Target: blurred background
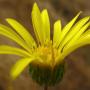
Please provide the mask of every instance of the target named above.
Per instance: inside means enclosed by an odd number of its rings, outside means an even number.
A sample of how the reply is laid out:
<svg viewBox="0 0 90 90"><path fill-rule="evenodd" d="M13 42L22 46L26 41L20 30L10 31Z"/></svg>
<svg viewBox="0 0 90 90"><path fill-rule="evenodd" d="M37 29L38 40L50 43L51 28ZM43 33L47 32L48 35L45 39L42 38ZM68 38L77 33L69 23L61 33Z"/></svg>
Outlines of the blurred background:
<svg viewBox="0 0 90 90"><path fill-rule="evenodd" d="M62 24L63 26L69 22L79 11L83 11L83 12L80 17L80 18L90 15L90 0L0 0L0 23L7 25L7 24L5 21L6 18L10 17L15 19L22 23L32 34L33 36L33 30L31 18L31 13L32 7L34 2L37 2L41 10L44 8L47 8L49 13L51 25L51 33L53 29L53 24L57 19L61 19L62 20ZM66 72L62 81L54 87L49 87L49 90L90 90L90 46L85 46L75 51L66 58L67 68L66 67ZM9 90L6 88L10 87L10 90L43 90L43 88L36 84L31 78L28 74L28 66L25 70L16 80L12 82L9 75L10 70L13 65L19 58L19 57L12 55L0 55L0 90ZM6 44L16 46L18 45L16 44L10 40L2 36L0 36L0 44Z"/></svg>

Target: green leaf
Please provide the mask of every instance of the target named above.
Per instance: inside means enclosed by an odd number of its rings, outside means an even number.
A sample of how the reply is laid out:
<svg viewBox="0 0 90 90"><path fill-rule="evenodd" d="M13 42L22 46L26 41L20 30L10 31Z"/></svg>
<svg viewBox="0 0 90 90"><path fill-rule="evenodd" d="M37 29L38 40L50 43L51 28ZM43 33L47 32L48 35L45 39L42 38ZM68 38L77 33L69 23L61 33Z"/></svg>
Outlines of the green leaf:
<svg viewBox="0 0 90 90"><path fill-rule="evenodd" d="M0 54L12 54L24 57L30 57L31 55L27 52L25 50L14 47L13 47L6 45L0 45Z"/></svg>
<svg viewBox="0 0 90 90"><path fill-rule="evenodd" d="M14 19L10 18L7 18L6 20L14 29L25 41L30 48L35 47L36 47L36 44L33 38L27 30L18 22Z"/></svg>
<svg viewBox="0 0 90 90"><path fill-rule="evenodd" d="M28 65L33 61L34 61L34 58L24 58L20 60L16 62L16 63L11 70L10 74L13 80L17 78Z"/></svg>

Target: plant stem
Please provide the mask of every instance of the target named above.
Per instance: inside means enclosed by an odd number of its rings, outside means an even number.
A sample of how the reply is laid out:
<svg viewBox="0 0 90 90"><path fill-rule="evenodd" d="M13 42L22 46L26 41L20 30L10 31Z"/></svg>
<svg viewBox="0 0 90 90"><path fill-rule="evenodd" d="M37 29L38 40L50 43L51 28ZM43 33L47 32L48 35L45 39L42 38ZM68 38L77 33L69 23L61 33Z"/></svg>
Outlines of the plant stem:
<svg viewBox="0 0 90 90"><path fill-rule="evenodd" d="M44 90L48 90L48 87L46 86L44 86Z"/></svg>

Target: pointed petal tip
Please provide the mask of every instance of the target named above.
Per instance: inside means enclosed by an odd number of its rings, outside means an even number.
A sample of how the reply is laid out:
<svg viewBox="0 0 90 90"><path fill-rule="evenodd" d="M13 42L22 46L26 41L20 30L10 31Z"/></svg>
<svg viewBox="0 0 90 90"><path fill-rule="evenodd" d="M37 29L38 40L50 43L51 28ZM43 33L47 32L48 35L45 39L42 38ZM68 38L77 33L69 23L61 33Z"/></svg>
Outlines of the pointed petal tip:
<svg viewBox="0 0 90 90"><path fill-rule="evenodd" d="M54 23L61 23L61 20L59 19Z"/></svg>
<svg viewBox="0 0 90 90"><path fill-rule="evenodd" d="M44 9L42 12L48 13L47 9Z"/></svg>
<svg viewBox="0 0 90 90"><path fill-rule="evenodd" d="M38 8L38 6L36 2L33 4L33 9Z"/></svg>
<svg viewBox="0 0 90 90"><path fill-rule="evenodd" d="M76 16L79 17L80 15L81 13L82 15L83 11L79 11ZM90 16L86 16L88 20L89 18L90 20Z"/></svg>
<svg viewBox="0 0 90 90"><path fill-rule="evenodd" d="M15 80L17 76L14 74L12 68L9 74L12 81L14 81Z"/></svg>
<svg viewBox="0 0 90 90"><path fill-rule="evenodd" d="M9 21L7 20L12 20L12 18L7 18L4 20Z"/></svg>
<svg viewBox="0 0 90 90"><path fill-rule="evenodd" d="M83 12L84 11L79 11L79 14L82 14Z"/></svg>
<svg viewBox="0 0 90 90"><path fill-rule="evenodd" d="M36 11L36 14L39 10L40 13L40 10L36 2L35 2L32 9L31 16L33 13L34 15Z"/></svg>
<svg viewBox="0 0 90 90"><path fill-rule="evenodd" d="M33 6L37 6L37 5L36 1L33 5Z"/></svg>
<svg viewBox="0 0 90 90"><path fill-rule="evenodd" d="M36 1L35 3L34 1L34 5L37 5Z"/></svg>
<svg viewBox="0 0 90 90"><path fill-rule="evenodd" d="M47 9L44 9L41 13L42 16L48 16L49 17Z"/></svg>
<svg viewBox="0 0 90 90"><path fill-rule="evenodd" d="M8 21L8 23L12 21L15 21L15 19L11 18L6 18L7 19L5 19L7 23Z"/></svg>
<svg viewBox="0 0 90 90"><path fill-rule="evenodd" d="M17 77L13 76L10 72L10 77L13 82L16 78Z"/></svg>
<svg viewBox="0 0 90 90"><path fill-rule="evenodd" d="M79 11L76 16L77 17L81 16L79 15L82 14L82 11Z"/></svg>

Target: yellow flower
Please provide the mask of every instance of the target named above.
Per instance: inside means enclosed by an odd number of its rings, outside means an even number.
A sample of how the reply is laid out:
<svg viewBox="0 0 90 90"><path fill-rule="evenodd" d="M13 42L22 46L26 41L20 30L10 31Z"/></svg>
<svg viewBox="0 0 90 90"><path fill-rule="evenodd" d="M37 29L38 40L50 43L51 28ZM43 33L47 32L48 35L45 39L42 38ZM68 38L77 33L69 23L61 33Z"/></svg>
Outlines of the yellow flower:
<svg viewBox="0 0 90 90"><path fill-rule="evenodd" d="M61 63L65 60L63 59L72 52L78 48L85 45L90 44L90 31L88 27L90 26L90 16L88 16L80 20L75 24L75 23L77 19L81 13L80 11L63 29L61 26L61 20L57 20L54 24L53 38L50 37L50 23L48 13L46 9L44 9L41 13L36 3L34 3L34 4L31 15L32 17L32 21L36 38L37 40L35 41L31 35L20 23L15 20L11 18L7 18L6 21L13 27L11 28L5 25L0 24L0 34L11 39L16 42L16 43L22 47L23 48L18 48L6 45L1 45L0 48L0 54L14 54L22 57L21 60L17 61L13 68L12 69L10 73L13 79L14 79L21 74L21 73L25 68L25 67L31 63L38 64L39 66L43 66L52 68L52 69L57 65Z"/></svg>

